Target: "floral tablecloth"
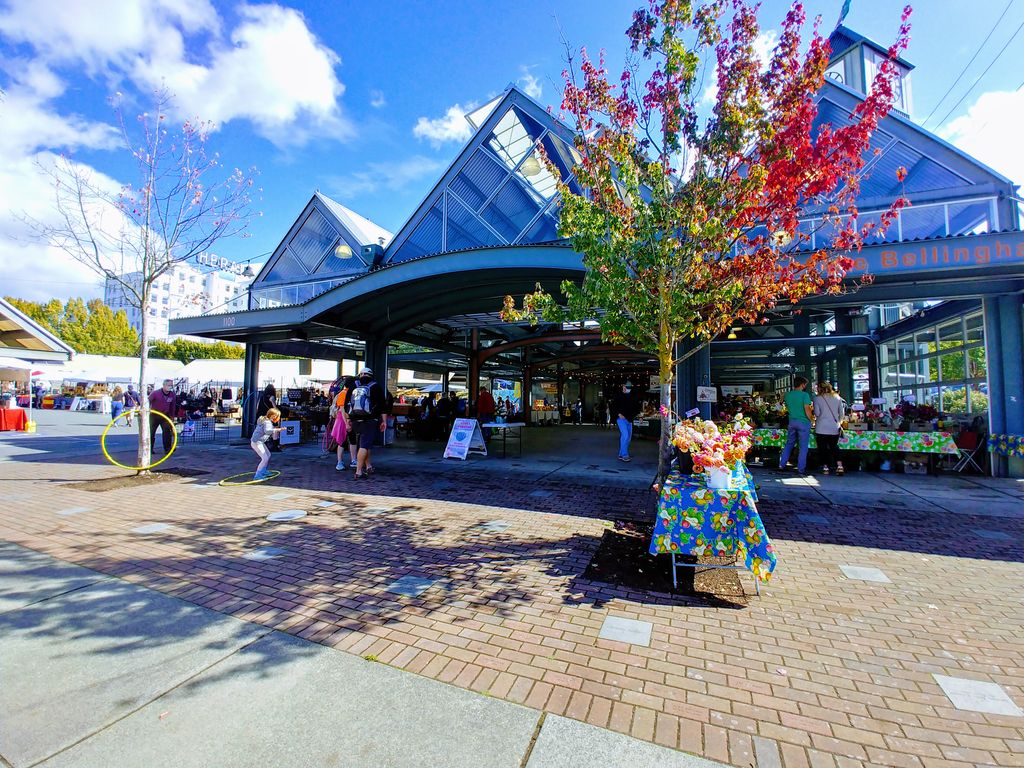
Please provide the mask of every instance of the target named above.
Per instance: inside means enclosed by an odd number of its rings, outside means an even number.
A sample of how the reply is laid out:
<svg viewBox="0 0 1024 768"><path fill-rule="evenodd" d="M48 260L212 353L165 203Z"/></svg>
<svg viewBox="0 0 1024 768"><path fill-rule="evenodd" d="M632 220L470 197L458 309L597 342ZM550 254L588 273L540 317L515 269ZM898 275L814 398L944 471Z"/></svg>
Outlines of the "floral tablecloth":
<svg viewBox="0 0 1024 768"><path fill-rule="evenodd" d="M988 438L988 447L990 452L1009 457L1013 457L1024 458L1024 435L993 434Z"/></svg>
<svg viewBox="0 0 1024 768"><path fill-rule="evenodd" d="M944 455L960 455L952 434L945 432L921 432L879 431L856 432L847 430L845 436L839 440L839 448L847 450L885 451L946 454ZM776 428L753 429L752 441L756 446L784 448L788 430ZM812 432L809 447L816 448L816 441Z"/></svg>
<svg viewBox="0 0 1024 768"><path fill-rule="evenodd" d="M776 555L756 508L757 497L750 474L743 468L734 475L734 488L726 490L708 489L701 478L673 473L667 478L658 503L657 518L650 548L652 554L670 554L719 557L738 556L759 581L768 582L776 566Z"/></svg>

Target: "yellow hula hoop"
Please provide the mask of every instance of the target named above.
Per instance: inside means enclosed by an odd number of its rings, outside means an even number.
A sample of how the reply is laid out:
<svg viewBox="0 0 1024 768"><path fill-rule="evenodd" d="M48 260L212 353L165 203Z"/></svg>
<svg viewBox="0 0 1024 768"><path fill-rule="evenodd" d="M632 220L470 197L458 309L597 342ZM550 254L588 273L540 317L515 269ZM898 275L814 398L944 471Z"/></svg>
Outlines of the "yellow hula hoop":
<svg viewBox="0 0 1024 768"><path fill-rule="evenodd" d="M150 411L151 414L156 414L166 421L172 431L173 439L170 451L162 459L145 466L132 466L121 463L114 459L107 450L105 440L110 429L121 417L141 412L140 408L124 411L111 421L104 430L101 437L101 449L106 459L116 466L127 470L138 471L147 471L161 464L172 456L178 444L178 435L173 422L167 415L159 411Z"/></svg>
<svg viewBox="0 0 1024 768"><path fill-rule="evenodd" d="M269 470L267 476L258 480L254 479L253 480L238 482L232 482L235 478L254 475L254 472L249 472L241 473L227 477L220 481L218 485L226 487L237 486L242 486L262 483L274 479L282 473L276 470Z"/></svg>

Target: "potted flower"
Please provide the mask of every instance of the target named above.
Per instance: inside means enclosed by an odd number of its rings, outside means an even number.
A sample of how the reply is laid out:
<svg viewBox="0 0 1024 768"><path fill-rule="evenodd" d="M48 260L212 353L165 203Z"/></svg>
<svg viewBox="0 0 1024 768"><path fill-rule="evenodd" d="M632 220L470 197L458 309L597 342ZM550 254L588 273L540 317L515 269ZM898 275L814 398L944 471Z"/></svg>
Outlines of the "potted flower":
<svg viewBox="0 0 1024 768"><path fill-rule="evenodd" d="M737 414L735 420L720 428L713 422L696 419L680 422L673 432L672 441L677 450L690 455L695 471L704 473L708 487L719 489L729 487L732 473L744 459L751 446L751 427L741 414Z"/></svg>

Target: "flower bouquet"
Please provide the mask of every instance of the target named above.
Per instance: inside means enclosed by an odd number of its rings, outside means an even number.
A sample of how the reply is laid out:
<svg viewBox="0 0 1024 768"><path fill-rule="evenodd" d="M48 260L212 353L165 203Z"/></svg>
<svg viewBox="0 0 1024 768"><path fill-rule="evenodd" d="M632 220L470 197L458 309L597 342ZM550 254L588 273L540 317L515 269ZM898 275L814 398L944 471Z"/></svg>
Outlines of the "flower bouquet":
<svg viewBox="0 0 1024 768"><path fill-rule="evenodd" d="M704 421L697 419L680 422L673 431L672 443L678 450L691 456L695 472L706 473L708 486L712 488L728 488L731 473L744 458L751 447L751 427L741 414L737 414L735 420L721 428L710 420Z"/></svg>

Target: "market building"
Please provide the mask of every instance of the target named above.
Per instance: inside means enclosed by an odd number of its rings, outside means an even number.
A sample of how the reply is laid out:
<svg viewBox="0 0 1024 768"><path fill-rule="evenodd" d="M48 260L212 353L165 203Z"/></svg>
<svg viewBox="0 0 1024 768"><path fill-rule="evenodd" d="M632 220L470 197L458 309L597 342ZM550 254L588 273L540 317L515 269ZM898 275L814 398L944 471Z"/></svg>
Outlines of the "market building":
<svg viewBox="0 0 1024 768"><path fill-rule="evenodd" d="M590 410L606 389L623 380L643 381L655 368L648 354L602 343L595 323L539 328L501 322L502 298L531 291L538 284L555 293L563 279L582 279L581 257L559 238L557 181L540 158L541 147L570 188L577 159L570 130L514 86L467 117L475 134L394 237L318 192L314 194L252 284L247 310L172 320L170 332L246 343L246 387L256 382L261 351L335 360L362 359L379 372L389 367L467 374L471 402L485 379L521 382L526 415L547 397L561 404L581 398ZM1020 228L1016 184L909 120L912 66L901 60L897 107L876 130L857 201L862 222L879 217L901 193L911 201L888 231L864 245L850 279L871 273L874 281L840 296L821 296L803 302L801 314L780 309L764 327L736 328L678 367L676 401L680 413L694 405L698 385L771 393L789 389L794 374L834 380L849 401L863 390L890 407L909 397L970 419L982 416L991 435L1024 435L1024 233ZM843 124L848 121L885 49L841 26L832 35L833 61L819 96L819 123ZM807 209L801 224L816 247L830 242L819 210ZM1024 474L1024 460L995 453L991 465L995 474ZM908 171L902 185L895 176L900 166Z"/></svg>

